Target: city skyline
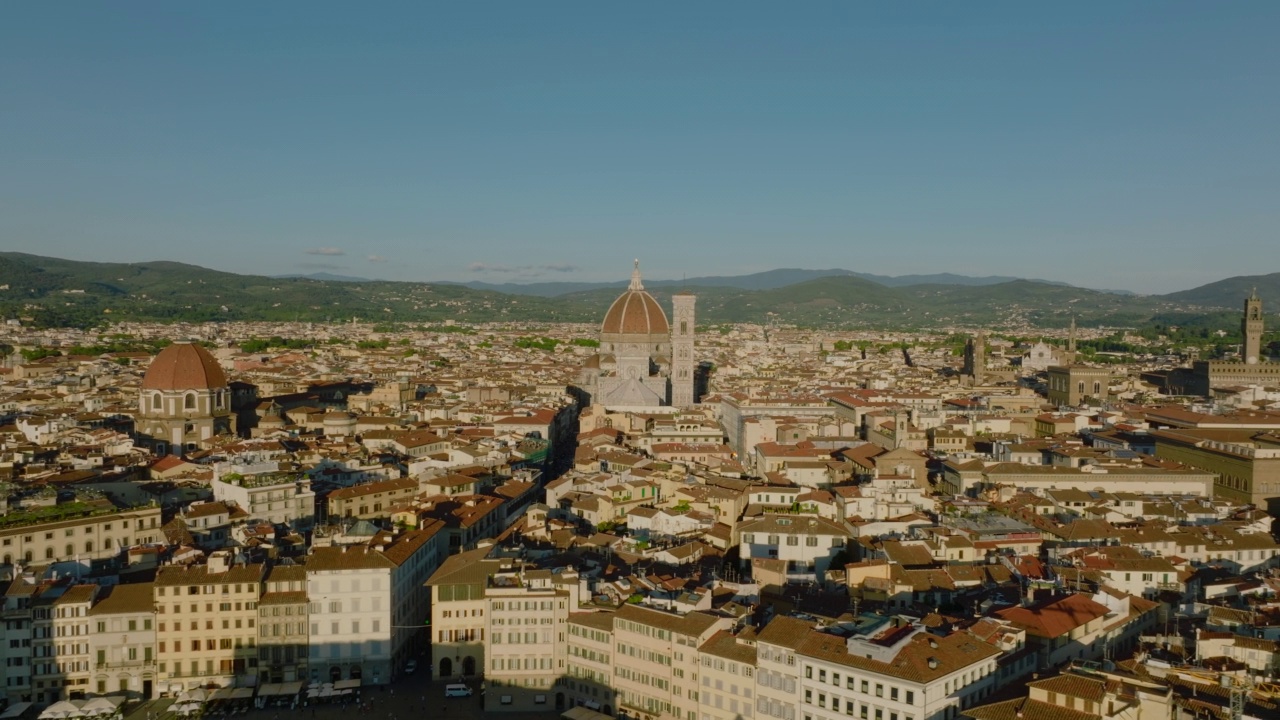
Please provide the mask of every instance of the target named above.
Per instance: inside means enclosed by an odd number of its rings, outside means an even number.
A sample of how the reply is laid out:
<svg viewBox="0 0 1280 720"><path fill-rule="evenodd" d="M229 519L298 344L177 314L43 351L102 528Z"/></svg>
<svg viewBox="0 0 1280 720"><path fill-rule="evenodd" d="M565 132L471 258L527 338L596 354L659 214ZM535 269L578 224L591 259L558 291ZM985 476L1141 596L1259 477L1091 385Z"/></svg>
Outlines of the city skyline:
<svg viewBox="0 0 1280 720"><path fill-rule="evenodd" d="M1262 71L1280 60L1267 32L1280 10L1263 3L1233 5L1230 13L1193 4L1090 5L1048 9L998 3L975 9L827 6L783 13L767 5L704 6L668 12L582 6L561 12L510 4L497 14L466 8L404 6L360 15L330 4L177 8L142 3L123 8L8 7L0 11L0 87L8 100L0 130L13 141L0 148L0 235L7 250L101 261L173 260L241 273L276 274L323 272L392 280L599 281L624 279L632 257L642 256L649 278L742 274L786 267L837 267L888 275L945 272L1039 278L1082 286L1159 294L1273 268L1246 269L1246 257L1270 243L1279 154L1269 132L1279 108ZM1071 249L1049 261L1047 248Z"/></svg>

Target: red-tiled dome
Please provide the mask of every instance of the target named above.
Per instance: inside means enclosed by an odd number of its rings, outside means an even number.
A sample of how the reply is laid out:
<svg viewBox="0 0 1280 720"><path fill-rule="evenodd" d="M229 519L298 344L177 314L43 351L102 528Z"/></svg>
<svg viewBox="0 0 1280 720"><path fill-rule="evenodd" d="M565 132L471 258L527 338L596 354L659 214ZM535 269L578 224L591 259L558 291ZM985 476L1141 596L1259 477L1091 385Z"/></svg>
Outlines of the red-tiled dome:
<svg viewBox="0 0 1280 720"><path fill-rule="evenodd" d="M607 312L601 328L602 335L620 334L665 335L669 333L669 326L664 312L655 299L643 289L637 261L628 290L616 299Z"/></svg>
<svg viewBox="0 0 1280 720"><path fill-rule="evenodd" d="M228 385L226 375L217 361L205 348L194 343L183 342L172 344L160 352L152 362L143 379L142 388L148 390L172 391L189 390L224 389Z"/></svg>
<svg viewBox="0 0 1280 720"><path fill-rule="evenodd" d="M626 292L614 301L606 315L601 328L602 334L667 334L669 330L667 319L662 309L654 298L644 290Z"/></svg>

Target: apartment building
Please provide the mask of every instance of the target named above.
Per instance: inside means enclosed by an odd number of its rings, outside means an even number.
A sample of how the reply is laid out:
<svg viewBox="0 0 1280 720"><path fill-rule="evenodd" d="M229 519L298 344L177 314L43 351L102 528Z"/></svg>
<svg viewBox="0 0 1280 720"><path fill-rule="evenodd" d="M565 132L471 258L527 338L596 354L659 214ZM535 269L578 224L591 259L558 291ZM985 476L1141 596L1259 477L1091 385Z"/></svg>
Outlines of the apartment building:
<svg viewBox="0 0 1280 720"><path fill-rule="evenodd" d="M4 629L1 636L6 642L0 642L0 664L3 668L3 694L0 698L11 704L31 700L32 632L32 600L40 588L21 576L8 583L0 602L0 628Z"/></svg>
<svg viewBox="0 0 1280 720"><path fill-rule="evenodd" d="M810 631L797 650L801 667L799 714L817 720L950 720L958 715L960 711L989 696L997 687L997 660L1002 650L963 631L939 637L903 617L863 616L851 627L841 627L840 634L827 629Z"/></svg>
<svg viewBox="0 0 1280 720"><path fill-rule="evenodd" d="M693 612L683 615L632 605L624 605L614 614L613 686L617 693L619 712L632 716L643 716L660 720L697 720L699 689L697 674L698 649L717 632L731 627L729 618L702 612Z"/></svg>
<svg viewBox="0 0 1280 720"><path fill-rule="evenodd" d="M773 560L783 562L786 580L801 582L820 580L827 570L832 559L844 549L852 536L850 529L842 523L808 514L790 515L766 515L760 518L742 522L735 530L735 536L741 549L742 569L750 571L757 560Z"/></svg>
<svg viewBox="0 0 1280 720"><path fill-rule="evenodd" d="M52 699L82 699L89 692L90 662L90 629L89 612L97 596L99 586L90 584L72 585L52 602L53 659L44 662L45 670L43 677ZM61 693L56 691L61 684Z"/></svg>
<svg viewBox="0 0 1280 720"><path fill-rule="evenodd" d="M698 691L698 720L750 720L755 717L755 676L757 665L757 638L754 630L747 628L736 633L725 629L717 632L698 649L697 673L700 684Z"/></svg>
<svg viewBox="0 0 1280 720"><path fill-rule="evenodd" d="M159 569L154 586L154 601L156 613L157 679L160 692L175 692L212 684L225 687L233 686L237 680L258 674L257 626L258 608L267 567L262 564L236 564L230 551L217 551L210 556L205 566L166 566Z"/></svg>
<svg viewBox="0 0 1280 720"><path fill-rule="evenodd" d="M259 668L261 683L288 682L308 679L309 632L308 601L306 589L306 574L303 566L294 564L271 566L266 578L265 589L258 604Z"/></svg>
<svg viewBox="0 0 1280 720"><path fill-rule="evenodd" d="M427 582L431 595L430 603L431 663L437 678L450 678L460 675L470 677L487 667L485 652L487 598L485 594L488 578L499 570L501 561L487 557L492 550L491 545L448 557Z"/></svg>
<svg viewBox="0 0 1280 720"><path fill-rule="evenodd" d="M89 650L92 660L91 692L98 695L119 694L133 700L143 700L152 698L157 670L155 653L156 639L153 582L103 587L88 614L90 627Z"/></svg>
<svg viewBox="0 0 1280 720"><path fill-rule="evenodd" d="M417 494L419 487L418 481L409 477L367 483L334 490L326 498L329 519L352 518L369 519L389 516L393 505L411 499Z"/></svg>
<svg viewBox="0 0 1280 720"><path fill-rule="evenodd" d="M567 620L566 657L566 670L556 694L556 709L562 709L566 706L582 706L612 716L617 705L616 693L612 685L613 668L612 659L614 652L613 634L614 612L572 612Z"/></svg>
<svg viewBox="0 0 1280 720"><path fill-rule="evenodd" d="M815 623L782 615L773 619L758 632L756 647L757 659L756 682L756 718L774 718L778 720L796 720L798 690L802 665L798 659L797 650L813 628Z"/></svg>
<svg viewBox="0 0 1280 720"><path fill-rule="evenodd" d="M315 548L305 564L309 605L310 638L308 664L312 680L362 679L366 684L384 684L398 676L409 659L414 658L427 646L423 622L428 618L428 589L424 586L443 558L441 523L436 522L396 535L381 531L365 544Z"/></svg>
<svg viewBox="0 0 1280 720"><path fill-rule="evenodd" d="M308 529L314 524L315 506L315 493L311 490L311 479L300 473L267 473L241 476L235 473L229 473L213 480L211 487L215 500L236 505L246 513L249 519L263 521L275 524L292 524L297 529Z"/></svg>
<svg viewBox="0 0 1280 720"><path fill-rule="evenodd" d="M512 569L488 576L485 589L486 609L486 635L489 639L485 676L489 688L484 699L486 711L549 710L560 698L552 698L558 682L566 673L567 623L569 613L577 608L580 597L579 577L575 571L555 572L546 569L528 570Z"/></svg>
<svg viewBox="0 0 1280 720"><path fill-rule="evenodd" d="M44 508L34 511L9 513L0 519L0 564L9 565L19 561L23 564L113 559L124 549L137 545L164 541L160 507L151 507L120 510L104 499L89 503L64 503L52 509Z"/></svg>

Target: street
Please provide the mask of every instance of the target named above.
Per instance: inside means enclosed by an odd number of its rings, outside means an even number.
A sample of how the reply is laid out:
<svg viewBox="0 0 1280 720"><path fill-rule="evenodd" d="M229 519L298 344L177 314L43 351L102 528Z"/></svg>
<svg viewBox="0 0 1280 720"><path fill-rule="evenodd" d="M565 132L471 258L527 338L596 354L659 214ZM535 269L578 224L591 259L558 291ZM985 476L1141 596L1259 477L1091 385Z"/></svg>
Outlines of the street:
<svg viewBox="0 0 1280 720"><path fill-rule="evenodd" d="M412 720L423 717L457 720L478 720L496 715L484 713L478 679L466 682L475 691L471 697L445 698L444 693L445 680L429 680L425 675L403 677L392 685L363 689L359 696L359 703L370 707L366 710L355 708L356 701L321 703L295 709L271 707L251 710L247 715L236 715L249 720L345 720L357 712L370 720ZM130 708L124 720L174 720L175 715L167 710L174 703L172 698L144 702ZM516 712L499 714L505 720L554 720L560 713L551 710L542 712ZM203 716L203 720L222 720L223 714L216 712Z"/></svg>

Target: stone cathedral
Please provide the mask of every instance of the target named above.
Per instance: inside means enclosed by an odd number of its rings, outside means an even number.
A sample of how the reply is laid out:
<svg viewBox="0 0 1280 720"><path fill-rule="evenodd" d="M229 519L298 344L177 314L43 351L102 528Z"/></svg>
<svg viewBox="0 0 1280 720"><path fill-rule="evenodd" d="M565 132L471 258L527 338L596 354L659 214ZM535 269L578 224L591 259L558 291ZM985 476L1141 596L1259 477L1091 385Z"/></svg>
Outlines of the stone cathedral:
<svg viewBox="0 0 1280 720"><path fill-rule="evenodd" d="M644 289L637 259L629 286L609 307L600 329L598 353L589 358L580 372L578 385L589 397L590 403L611 407L691 406L695 403L695 295L688 293L675 293L672 298L672 319L670 323L658 302Z"/></svg>

